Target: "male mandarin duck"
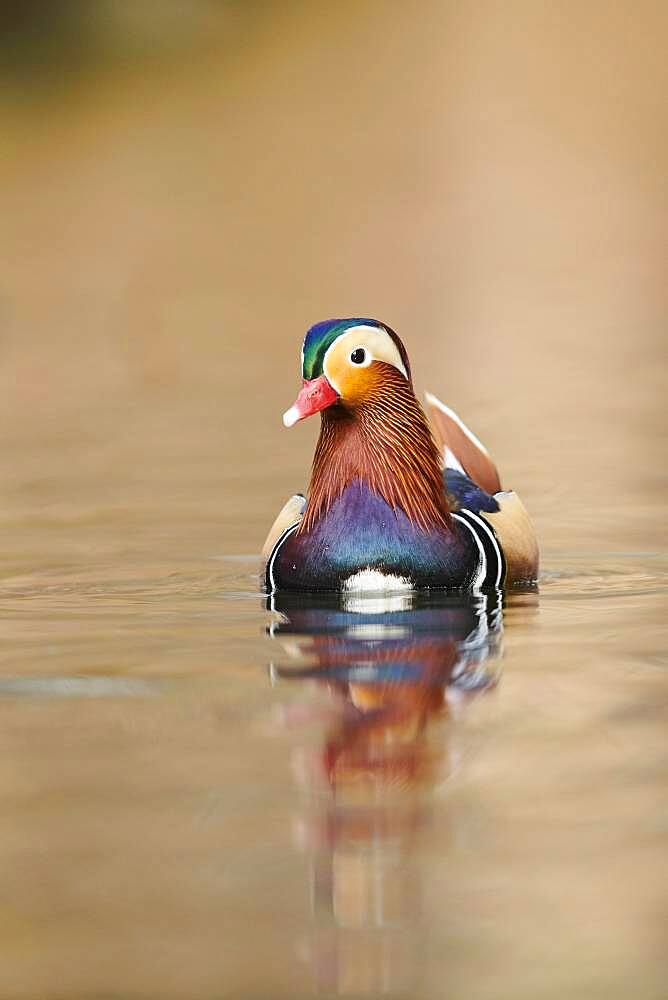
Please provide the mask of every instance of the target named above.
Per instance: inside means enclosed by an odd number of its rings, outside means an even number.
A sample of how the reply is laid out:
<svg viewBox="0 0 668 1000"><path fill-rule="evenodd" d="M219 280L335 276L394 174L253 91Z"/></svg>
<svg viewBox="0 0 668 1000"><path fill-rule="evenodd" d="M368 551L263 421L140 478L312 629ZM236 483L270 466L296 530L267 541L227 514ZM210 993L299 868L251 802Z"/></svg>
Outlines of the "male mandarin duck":
<svg viewBox="0 0 668 1000"><path fill-rule="evenodd" d="M502 491L497 471L486 449L452 410L427 393L433 431L415 395L407 353L397 333L375 319L351 318L327 320L309 328L302 347L303 387L283 419L287 427L320 411L321 429L314 457L308 499L298 494L289 499L270 530L262 552L267 591L391 591L428 588L470 590L501 587L535 580L538 569L538 545L527 512L515 493Z"/></svg>

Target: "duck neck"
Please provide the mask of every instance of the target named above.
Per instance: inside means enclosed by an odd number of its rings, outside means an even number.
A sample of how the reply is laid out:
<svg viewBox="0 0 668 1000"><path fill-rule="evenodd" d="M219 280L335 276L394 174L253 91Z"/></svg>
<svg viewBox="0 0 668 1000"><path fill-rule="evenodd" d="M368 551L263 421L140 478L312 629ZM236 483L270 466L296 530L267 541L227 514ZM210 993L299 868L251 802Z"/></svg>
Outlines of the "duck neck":
<svg viewBox="0 0 668 1000"><path fill-rule="evenodd" d="M360 480L395 509L400 508L418 528L424 531L450 527L450 514L443 483L440 455L424 414L408 382L398 375L390 392L387 387L353 409L338 403L323 411L320 435L314 457L308 503L300 531L310 531L352 481Z"/></svg>

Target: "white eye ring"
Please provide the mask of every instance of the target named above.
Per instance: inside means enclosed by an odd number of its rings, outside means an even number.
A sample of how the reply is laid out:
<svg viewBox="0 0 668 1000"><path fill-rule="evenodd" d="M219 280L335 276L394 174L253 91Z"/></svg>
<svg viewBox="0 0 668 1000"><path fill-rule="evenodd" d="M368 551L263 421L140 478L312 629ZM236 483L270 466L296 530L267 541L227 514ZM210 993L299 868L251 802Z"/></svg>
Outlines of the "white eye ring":
<svg viewBox="0 0 668 1000"><path fill-rule="evenodd" d="M361 346L358 346L350 352L349 361L357 367L367 367L372 363L373 358L370 352L365 348ZM361 356L361 360L356 360L356 355Z"/></svg>

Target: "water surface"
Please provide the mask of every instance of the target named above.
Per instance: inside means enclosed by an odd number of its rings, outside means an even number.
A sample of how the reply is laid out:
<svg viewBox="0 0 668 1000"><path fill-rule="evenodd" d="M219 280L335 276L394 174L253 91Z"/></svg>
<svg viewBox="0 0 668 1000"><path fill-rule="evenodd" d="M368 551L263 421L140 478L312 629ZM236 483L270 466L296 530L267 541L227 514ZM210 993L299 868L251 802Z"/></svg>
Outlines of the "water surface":
<svg viewBox="0 0 668 1000"><path fill-rule="evenodd" d="M517 593L492 608L458 598L335 606L295 600L267 611L256 589L256 559L215 555L168 572L69 579L56 569L8 582L2 600L4 644L0 690L4 816L2 941L12 996L107 996L131 997L376 995L497 997L500 979L522 996L621 995L640 979L644 996L659 995L662 833L659 817L664 730L659 601L665 590L665 564L654 556L616 553L583 567L583 558L553 553L538 593Z"/></svg>
<svg viewBox="0 0 668 1000"><path fill-rule="evenodd" d="M150 16L136 14L151 43L120 50L113 72L101 58L108 38L79 81L58 64L28 88L18 59L2 91L0 298L0 996L5 1000L268 1000L322 996L537 1000L657 998L665 994L665 176L665 4L532 5L389 4L226 4L227 18L181 55L173 29L169 61L140 59L157 39ZM258 556L267 528L287 496L306 487L317 421L284 431L279 418L297 393L299 340L309 324L332 315L377 315L406 341L419 391L430 389L458 410L497 458L504 487L518 489L535 521L543 555L539 592L509 594L502 605L437 599L384 608L292 605L268 609L258 587ZM106 28L120 37L123 5L103 4Z"/></svg>

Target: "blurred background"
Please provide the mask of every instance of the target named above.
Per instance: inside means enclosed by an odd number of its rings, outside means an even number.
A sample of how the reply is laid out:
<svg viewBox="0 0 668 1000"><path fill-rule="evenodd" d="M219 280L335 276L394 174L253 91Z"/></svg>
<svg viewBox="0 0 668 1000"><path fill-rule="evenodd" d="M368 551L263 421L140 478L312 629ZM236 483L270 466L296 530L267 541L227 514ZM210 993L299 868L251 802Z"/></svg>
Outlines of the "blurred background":
<svg viewBox="0 0 668 1000"><path fill-rule="evenodd" d="M540 613L508 610L507 666L492 734L437 815L427 854L418 854L428 897L424 996L659 997L665 977L657 878L662 862L656 809L662 788L661 662L665 662L665 591L658 562L665 549L666 127L668 8L664 1L303 0L4 0L0 8L0 517L3 585L0 722L3 998L311 996L303 941L308 881L287 834L296 807L287 737L271 742L255 714L272 711L255 563L267 529L288 494L306 488L317 420L285 432L280 419L299 386L299 346L306 327L328 316L371 315L389 323L406 342L419 391L429 388L455 408L491 449L506 487L519 490L537 525L544 560ZM394 988L353 961L345 992L373 996ZM180 680L179 696L142 700L152 685Z"/></svg>
<svg viewBox="0 0 668 1000"><path fill-rule="evenodd" d="M152 533L196 511L208 544L243 553L259 549L268 522L287 494L305 487L317 421L285 433L279 420L297 388L300 338L310 323L334 315L372 315L389 322L407 342L419 388L428 387L458 409L497 457L505 485L521 490L537 521L545 550L564 541L588 547L619 531L642 547L651 543L663 472L663 349L665 332L666 6L662 2L508 3L266 2L63 0L56 4L23 1L2 4L1 312L0 383L3 516L23 517L30 508L69 517L85 506L142 508Z"/></svg>

